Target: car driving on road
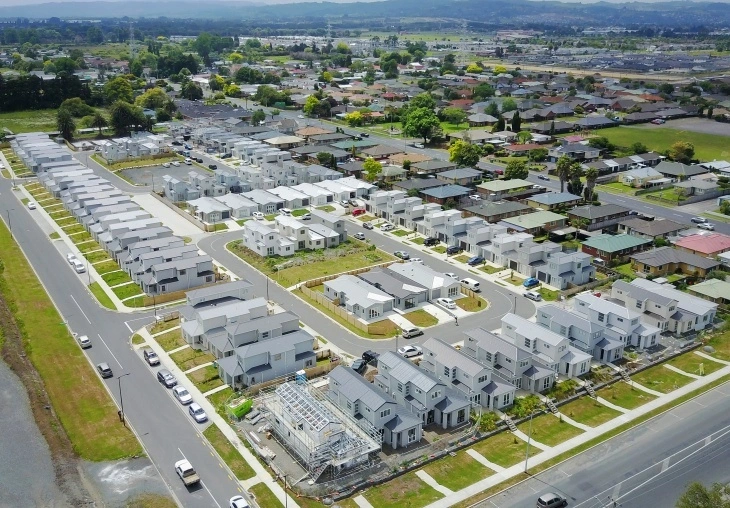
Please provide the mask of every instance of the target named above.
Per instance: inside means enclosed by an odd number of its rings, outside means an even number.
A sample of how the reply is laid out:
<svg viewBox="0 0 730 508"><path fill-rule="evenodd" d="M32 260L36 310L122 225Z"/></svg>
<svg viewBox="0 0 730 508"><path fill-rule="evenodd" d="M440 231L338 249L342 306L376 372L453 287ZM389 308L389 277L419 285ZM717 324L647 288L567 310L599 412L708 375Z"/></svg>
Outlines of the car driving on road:
<svg viewBox="0 0 730 508"><path fill-rule="evenodd" d="M397 257L401 259L406 260L410 259L410 254L406 251L395 251L394 254Z"/></svg>
<svg viewBox="0 0 730 508"><path fill-rule="evenodd" d="M418 346L413 346L409 345L398 348L397 353L404 357L407 358L418 356L422 354L422 349Z"/></svg>
<svg viewBox="0 0 730 508"><path fill-rule="evenodd" d="M701 223L697 225L697 228L705 230L712 231L714 230L714 225L711 224L707 222L703 223Z"/></svg>
<svg viewBox="0 0 730 508"><path fill-rule="evenodd" d="M77 337L77 341L79 345L82 349L86 349L92 347L92 345L91 341L88 336L84 335L80 335L78 336Z"/></svg>
<svg viewBox="0 0 730 508"><path fill-rule="evenodd" d="M353 234L353 237L358 240L364 241L365 240L365 236L364 233L360 232Z"/></svg>
<svg viewBox="0 0 730 508"><path fill-rule="evenodd" d="M367 222L363 224L363 228L369 230L373 230L374 228L373 224L369 222Z"/></svg>
<svg viewBox="0 0 730 508"><path fill-rule="evenodd" d="M538 177L537 178L541 180L548 181L551 179L546 175L540 174L536 176Z"/></svg>
<svg viewBox="0 0 730 508"><path fill-rule="evenodd" d="M691 220L691 222L698 224L706 223L709 221L705 218L701 217L692 217Z"/></svg>
<svg viewBox="0 0 730 508"><path fill-rule="evenodd" d="M107 362L102 362L97 365L97 369L100 374L102 378L109 378L113 377L113 373L110 367Z"/></svg>
<svg viewBox="0 0 730 508"><path fill-rule="evenodd" d="M531 288L539 285L541 283L535 278L530 277L524 280L523 285L526 288Z"/></svg>

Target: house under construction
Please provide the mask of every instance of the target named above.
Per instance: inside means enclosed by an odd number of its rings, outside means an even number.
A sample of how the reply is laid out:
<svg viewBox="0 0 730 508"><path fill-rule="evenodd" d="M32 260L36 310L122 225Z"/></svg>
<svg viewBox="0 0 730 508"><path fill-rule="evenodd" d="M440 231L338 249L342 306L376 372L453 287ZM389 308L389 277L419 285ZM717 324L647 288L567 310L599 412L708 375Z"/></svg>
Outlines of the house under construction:
<svg viewBox="0 0 730 508"><path fill-rule="evenodd" d="M297 455L301 462L307 469L312 480L317 481L326 470L331 477L337 477L348 471L361 466L369 466L371 453L381 449L381 436L374 427L364 428L328 401L320 390L307 381L285 382L272 391L262 394L260 402L267 410L266 417L272 430L288 449Z"/></svg>

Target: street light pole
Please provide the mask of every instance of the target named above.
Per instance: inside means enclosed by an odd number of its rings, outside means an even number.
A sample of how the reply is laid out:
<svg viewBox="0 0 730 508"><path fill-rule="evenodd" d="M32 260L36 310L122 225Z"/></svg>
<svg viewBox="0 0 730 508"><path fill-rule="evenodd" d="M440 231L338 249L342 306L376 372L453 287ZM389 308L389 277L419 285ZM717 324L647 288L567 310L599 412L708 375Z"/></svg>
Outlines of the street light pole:
<svg viewBox="0 0 730 508"><path fill-rule="evenodd" d="M528 438L526 446L526 450L525 467L524 472L527 473L528 469L529 449L531 441L531 436L532 420L534 413L535 412L531 410L529 423Z"/></svg>
<svg viewBox="0 0 730 508"><path fill-rule="evenodd" d="M123 394L121 386L121 378L122 378L131 374L130 373L126 373L117 377L118 381L120 400L120 420L126 428L126 424L123 403Z"/></svg>
<svg viewBox="0 0 730 508"><path fill-rule="evenodd" d="M10 215L10 211L14 211L14 208L9 208L11 209L6 209L6 213L8 221L8 226L11 238L12 239L13 238L12 229L11 219Z"/></svg>

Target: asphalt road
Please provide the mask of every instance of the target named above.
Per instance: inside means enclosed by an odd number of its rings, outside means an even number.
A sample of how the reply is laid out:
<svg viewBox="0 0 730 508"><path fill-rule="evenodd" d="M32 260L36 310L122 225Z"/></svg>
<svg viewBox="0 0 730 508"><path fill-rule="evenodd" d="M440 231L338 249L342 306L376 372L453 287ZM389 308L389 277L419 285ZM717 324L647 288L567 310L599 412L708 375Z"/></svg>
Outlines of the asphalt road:
<svg viewBox="0 0 730 508"><path fill-rule="evenodd" d="M730 384L724 384L700 396L575 457L566 461L476 505L482 508L533 508L539 495L549 492L561 493L568 499L570 508L606 508L615 505L627 508L672 508L690 482L699 481L709 486L714 482L730 483L730 422L727 417L730 406Z"/></svg>
<svg viewBox="0 0 730 508"><path fill-rule="evenodd" d="M10 211L13 233L61 314L67 325L74 333L90 336L94 346L84 351L92 365L107 361L116 376L103 381L115 401L120 402L120 381L124 400L124 409L128 422L134 429L165 482L184 507L225 507L230 497L239 493L238 485L210 449L200 433L205 427L194 422L187 412L156 379L155 369L148 367L139 354L130 345L131 332L154 320L151 312L121 314L103 309L86 289L87 274L77 275L67 262L64 255L68 252L63 242L52 242L36 221L37 211L30 211L16 200L14 210ZM174 463L185 456L199 472L203 481L200 487L189 491L184 487L174 471ZM7 204L11 199L11 183L0 178L0 201ZM110 415L110 424L121 425L116 415ZM7 218L4 212L1 217L7 223ZM115 377L128 374L120 380Z"/></svg>
<svg viewBox="0 0 730 508"><path fill-rule="evenodd" d="M372 340L360 337L350 332L320 313L315 311L306 303L290 292L276 284L274 279L269 279L226 250L225 245L231 241L241 239L241 232L215 233L198 242L198 246L237 275L252 282L257 290L257 296L267 297L276 302L286 309L300 316L303 321L337 346L357 356L366 350L381 352L397 349L395 339ZM462 330L481 327L491 330L501 327L501 319L506 313L514 311L516 305L518 314L530 318L535 312L535 305L529 300L516 293L490 282L483 281L481 295L491 303L489 309L459 319L458 327L453 321L443 324L421 336L406 340L410 344L420 344L437 332L439 338L451 343L463 340ZM369 231L354 223L347 222L348 235L363 231L365 236L381 249L391 253L397 250L408 250L406 246L392 238L375 231ZM474 276L446 260L446 255L433 256L418 252L428 266L441 272L453 272L462 277ZM398 346L405 345L406 339L399 339Z"/></svg>

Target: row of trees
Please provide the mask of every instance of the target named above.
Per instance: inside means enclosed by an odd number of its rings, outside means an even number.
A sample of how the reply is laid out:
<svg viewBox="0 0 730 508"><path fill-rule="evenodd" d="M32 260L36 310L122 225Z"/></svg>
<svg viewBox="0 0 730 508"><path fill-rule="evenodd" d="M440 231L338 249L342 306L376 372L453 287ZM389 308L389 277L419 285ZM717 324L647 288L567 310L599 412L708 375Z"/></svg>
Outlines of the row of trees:
<svg viewBox="0 0 730 508"><path fill-rule="evenodd" d="M0 112L58 108L65 99L77 97L85 100L90 98L92 94L88 85L81 83L78 77L71 75L59 75L49 81L33 75L22 75L17 77L5 78L0 73Z"/></svg>

